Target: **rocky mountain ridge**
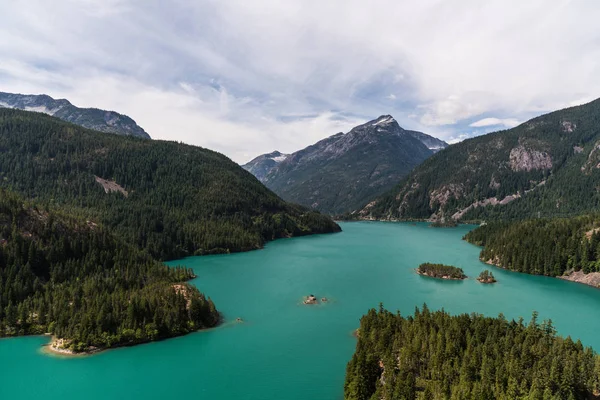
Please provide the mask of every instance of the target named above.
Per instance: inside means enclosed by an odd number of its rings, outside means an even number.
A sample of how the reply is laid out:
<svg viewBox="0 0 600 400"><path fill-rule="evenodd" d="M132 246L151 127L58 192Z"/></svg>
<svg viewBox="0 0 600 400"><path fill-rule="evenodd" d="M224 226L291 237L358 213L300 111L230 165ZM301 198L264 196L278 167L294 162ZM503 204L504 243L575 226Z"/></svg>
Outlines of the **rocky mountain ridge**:
<svg viewBox="0 0 600 400"><path fill-rule="evenodd" d="M391 115L383 115L378 118L356 127L346 133L338 133L291 154L276 152L259 156L243 166L271 189L285 199L329 213L335 214L348 211L389 188L416 166L440 148L448 145L444 142L420 132L404 130Z"/></svg>
<svg viewBox="0 0 600 400"><path fill-rule="evenodd" d="M75 106L65 99L55 99L45 94L39 95L29 95L0 92L0 108L12 108L27 111L39 112L50 115L86 128L96 130L102 132L150 139L150 136L134 120L127 116L114 111L110 111L93 108L80 108Z"/></svg>

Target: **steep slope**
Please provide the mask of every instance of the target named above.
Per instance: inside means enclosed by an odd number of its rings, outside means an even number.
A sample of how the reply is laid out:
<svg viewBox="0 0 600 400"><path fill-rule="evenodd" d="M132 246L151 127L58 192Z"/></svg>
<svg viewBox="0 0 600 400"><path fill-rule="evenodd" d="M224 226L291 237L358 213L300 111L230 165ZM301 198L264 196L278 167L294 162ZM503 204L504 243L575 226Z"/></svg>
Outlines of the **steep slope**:
<svg viewBox="0 0 600 400"><path fill-rule="evenodd" d="M0 107L40 112L54 116L65 121L70 122L91 129L107 133L113 133L122 135L133 136L150 139L150 136L131 118L113 111L109 111L92 108L79 108L73 105L67 99L54 99L47 95L25 95L0 92Z"/></svg>
<svg viewBox="0 0 600 400"><path fill-rule="evenodd" d="M138 138L104 134L82 128L42 114L0 108L0 184L44 203L63 208L112 229L129 242L148 250L155 258L168 259L189 255L241 251L259 248L267 241L276 238L339 231L339 227L330 218L283 201L242 168L221 154L197 147L171 142L142 140Z"/></svg>
<svg viewBox="0 0 600 400"><path fill-rule="evenodd" d="M366 219L401 219L420 218L465 220L482 219L518 219L528 217L570 215L597 210L600 204L600 99L590 103L554 112L535 118L515 128L478 137L453 145L437 153L418 167L395 188L356 212L353 216Z"/></svg>
<svg viewBox="0 0 600 400"><path fill-rule="evenodd" d="M77 217L56 212L28 202L12 193L0 188L0 337L28 334L42 334L48 332L58 337L56 350L74 352L140 343L183 334L202 328L214 326L219 320L219 315L210 299L206 299L196 288L183 282L194 277L192 270L180 268L169 268L119 238L104 227Z"/></svg>
<svg viewBox="0 0 600 400"><path fill-rule="evenodd" d="M242 166L243 168L251 173L262 182L265 182L267 175L283 161L289 156L287 154L283 154L278 151L274 151L274 152L262 155L255 158L246 164Z"/></svg>
<svg viewBox="0 0 600 400"><path fill-rule="evenodd" d="M254 173L258 172L259 179L284 199L295 202L329 213L341 213L356 208L369 199L387 190L410 171L433 153L420 139L426 139L427 135L402 129L391 116L386 115L356 127L346 134L340 133L320 141L313 145L289 155L283 155L277 152L278 156L267 155L259 157L243 167ZM430 144L438 146L433 139Z"/></svg>
<svg viewBox="0 0 600 400"><path fill-rule="evenodd" d="M405 132L422 142L427 148L431 150L435 153L449 146L446 142L434 137L418 131L405 130Z"/></svg>

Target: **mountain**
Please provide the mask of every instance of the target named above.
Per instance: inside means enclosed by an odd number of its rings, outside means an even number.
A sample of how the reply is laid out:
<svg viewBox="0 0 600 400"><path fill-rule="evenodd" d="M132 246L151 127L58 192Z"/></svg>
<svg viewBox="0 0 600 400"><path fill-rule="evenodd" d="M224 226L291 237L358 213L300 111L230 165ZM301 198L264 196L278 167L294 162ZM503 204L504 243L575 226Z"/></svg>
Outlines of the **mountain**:
<svg viewBox="0 0 600 400"><path fill-rule="evenodd" d="M128 136L108 135L80 127L43 114L0 108L0 186L9 188L48 207L55 207L106 227L128 242L162 260L197 254L223 253L256 249L275 238L339 231L339 227L328 217L296 205L286 203L265 187L254 177L223 155L203 148L172 142L148 140Z"/></svg>
<svg viewBox="0 0 600 400"><path fill-rule="evenodd" d="M420 219L445 220L518 219L543 216L566 216L597 210L600 205L600 99L587 104L556 111L533 119L514 128L469 139L440 151L420 165L397 186L353 214L354 217L366 219Z"/></svg>
<svg viewBox="0 0 600 400"><path fill-rule="evenodd" d="M448 143L434 137L418 131L405 130L405 132L422 142L424 145L435 153L447 147L448 147Z"/></svg>
<svg viewBox="0 0 600 400"><path fill-rule="evenodd" d="M150 136L131 118L113 111L109 111L92 108L79 108L73 105L67 99L54 99L47 95L31 95L15 94L0 92L0 107L39 112L54 116L65 121L91 129L107 133L113 133L121 135L133 136L150 139Z"/></svg>
<svg viewBox="0 0 600 400"><path fill-rule="evenodd" d="M274 152L262 155L255 158L246 164L242 166L245 169L251 173L262 182L265 182L267 175L280 163L286 159L289 155L280 153L279 151L274 151Z"/></svg>
<svg viewBox="0 0 600 400"><path fill-rule="evenodd" d="M446 143L419 132L403 130L393 117L385 115L354 128L348 133L339 133L322 140L304 149L288 155L276 152L260 156L243 166L284 199L332 214L341 213L354 209L370 199L388 190L417 165L430 156L440 147L448 146ZM424 142L428 143L432 150Z"/></svg>

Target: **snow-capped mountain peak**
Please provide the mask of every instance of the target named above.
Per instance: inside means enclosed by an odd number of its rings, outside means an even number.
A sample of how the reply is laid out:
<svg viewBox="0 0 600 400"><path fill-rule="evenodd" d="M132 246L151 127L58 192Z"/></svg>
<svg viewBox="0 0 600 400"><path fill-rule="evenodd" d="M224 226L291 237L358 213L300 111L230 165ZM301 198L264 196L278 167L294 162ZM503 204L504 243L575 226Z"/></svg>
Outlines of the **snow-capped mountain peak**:
<svg viewBox="0 0 600 400"><path fill-rule="evenodd" d="M374 126L378 126L390 124L397 121L390 115L386 115L380 117L371 124Z"/></svg>

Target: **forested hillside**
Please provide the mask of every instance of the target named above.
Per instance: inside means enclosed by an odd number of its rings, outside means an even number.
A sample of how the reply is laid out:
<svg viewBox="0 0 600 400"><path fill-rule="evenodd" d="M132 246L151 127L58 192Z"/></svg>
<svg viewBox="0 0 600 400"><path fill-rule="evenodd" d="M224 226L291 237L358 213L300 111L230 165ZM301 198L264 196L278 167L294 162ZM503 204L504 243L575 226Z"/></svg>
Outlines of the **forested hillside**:
<svg viewBox="0 0 600 400"><path fill-rule="evenodd" d="M414 218L438 220L447 219L461 220L520 219L531 217L567 216L597 210L600 205L600 99L584 105L569 108L538 117L509 130L497 132L466 140L440 151L425 161L395 188L353 214L353 218L378 219L409 219Z"/></svg>
<svg viewBox="0 0 600 400"><path fill-rule="evenodd" d="M588 215L572 218L537 219L515 222L493 222L477 228L466 235L465 239L471 243L484 247L480 256L482 260L510 270L533 274L552 276L560 276L570 271L600 272L600 215Z"/></svg>
<svg viewBox="0 0 600 400"><path fill-rule="evenodd" d="M216 325L219 320L219 315L210 299L206 299L196 288L183 282L193 277L192 271L184 268L169 268L95 223L46 209L0 188L0 337L17 335L50 333L67 340L66 347L73 351L89 350L90 346L102 348L139 343L182 334L195 330Z"/></svg>
<svg viewBox="0 0 600 400"><path fill-rule="evenodd" d="M173 142L143 140L138 138L104 134L82 128L42 114L0 108L0 184L52 208L59 208L104 226L158 259L171 259L189 255L251 250L261 247L266 241L282 237L338 231L339 227L330 218L296 205L287 204L266 188L250 174L221 154L201 148Z"/></svg>
<svg viewBox="0 0 600 400"><path fill-rule="evenodd" d="M442 311L430 312L425 305L422 310L416 310L414 316L405 317L382 310L371 310L361 320L356 351L347 367L345 387L345 400L399 400L475 399L582 400L596 398L600 385L600 360L592 350L577 342L557 336L550 321L539 323L535 312L529 324L506 320L503 316L489 318L474 314L452 316Z"/></svg>

